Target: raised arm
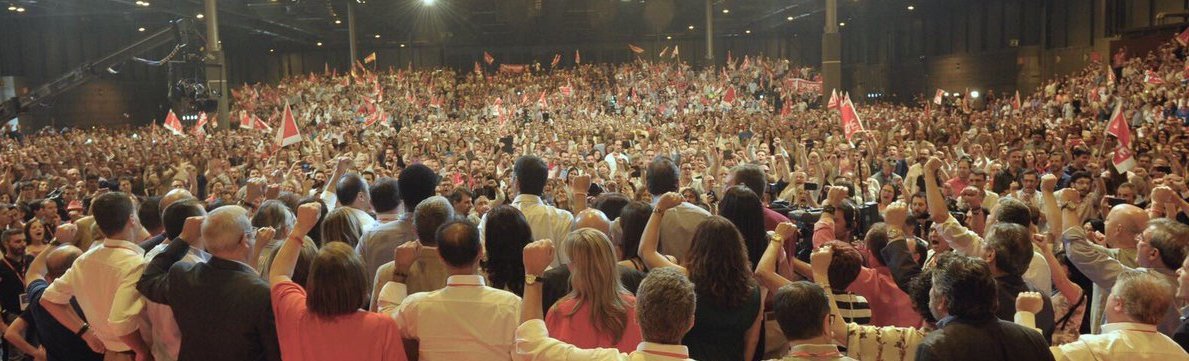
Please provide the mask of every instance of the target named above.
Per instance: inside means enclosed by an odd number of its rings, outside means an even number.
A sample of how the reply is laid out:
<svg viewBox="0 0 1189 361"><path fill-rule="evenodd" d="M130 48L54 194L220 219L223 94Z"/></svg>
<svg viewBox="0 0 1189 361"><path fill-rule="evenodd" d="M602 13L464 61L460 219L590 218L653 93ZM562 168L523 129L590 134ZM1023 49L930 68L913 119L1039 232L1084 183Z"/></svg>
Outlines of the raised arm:
<svg viewBox="0 0 1189 361"><path fill-rule="evenodd" d="M543 319L542 294L543 283L539 281L539 278L554 259L554 245L550 239L542 239L531 243L525 246L522 252L525 274L538 277L538 281L530 284L526 282L521 305L521 323Z"/></svg>
<svg viewBox="0 0 1189 361"><path fill-rule="evenodd" d="M828 271L832 261L833 253L832 247L828 246L823 246L814 251L810 256L813 274L815 283L824 289L827 297L831 315L836 322L831 322L831 326L835 341L841 344L846 344L848 338L847 327L847 322L845 322L833 296L833 292L829 282Z"/></svg>
<svg viewBox="0 0 1189 361"><path fill-rule="evenodd" d="M978 257L982 255L981 245L983 241L981 237L960 224L949 213L945 198L941 192L940 186L936 181L937 170L941 167L942 163L939 158L933 157L926 163L923 177L925 178L926 198L929 212L932 220L939 228L943 239L955 250L967 256Z"/></svg>
<svg viewBox="0 0 1189 361"><path fill-rule="evenodd" d="M188 217L184 224L182 233L169 244L164 251L147 264L136 288L145 298L154 302L168 305L170 301L168 297L169 291L168 273L171 267L182 259L189 250L189 243L201 243L201 227L205 216Z"/></svg>
<svg viewBox="0 0 1189 361"><path fill-rule="evenodd" d="M670 267L676 267L684 273L687 272L685 268L672 262L658 251L658 246L660 235L660 230L663 218L666 211L682 203L682 198L678 193L670 192L661 196L659 201L644 230L638 252L641 257L649 268Z"/></svg>
<svg viewBox="0 0 1189 361"><path fill-rule="evenodd" d="M1063 229L1063 217L1056 198L1055 191L1058 179L1054 174L1046 174L1041 179L1040 186L1043 203L1043 212L1048 223L1048 234L1055 239L1059 238ZM1049 250L1051 254L1051 243Z"/></svg>
<svg viewBox="0 0 1189 361"><path fill-rule="evenodd" d="M1061 205L1064 230L1063 235L1067 257L1072 264L1098 286L1109 289L1113 286L1118 275L1130 269L1118 260L1108 255L1105 248L1092 244L1088 241L1085 229L1081 226L1080 217L1076 209L1080 196L1076 190L1061 191L1063 204Z"/></svg>
<svg viewBox="0 0 1189 361"><path fill-rule="evenodd" d="M572 212L576 215L587 208L587 197L591 182L591 177L588 173L570 178Z"/></svg>
<svg viewBox="0 0 1189 361"><path fill-rule="evenodd" d="M936 181L938 172L942 166L942 161L936 157L931 157L924 166L924 172L922 176L924 179L928 211L934 223L941 223L946 221L949 216L946 200L942 193L940 186Z"/></svg>
<svg viewBox="0 0 1189 361"><path fill-rule="evenodd" d="M777 262L783 249L783 245L785 241L797 241L797 229L792 223L786 222L782 222L777 227L775 234L769 238L769 242L765 251L758 263L755 272L757 279L771 292L776 292L779 288L792 282L781 275L777 272Z"/></svg>

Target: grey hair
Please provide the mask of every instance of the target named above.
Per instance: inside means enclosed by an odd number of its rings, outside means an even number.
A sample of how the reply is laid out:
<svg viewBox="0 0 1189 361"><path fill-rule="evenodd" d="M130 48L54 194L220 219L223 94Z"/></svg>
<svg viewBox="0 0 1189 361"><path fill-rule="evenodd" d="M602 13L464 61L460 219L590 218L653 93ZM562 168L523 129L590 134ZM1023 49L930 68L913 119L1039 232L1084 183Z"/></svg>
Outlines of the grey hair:
<svg viewBox="0 0 1189 361"><path fill-rule="evenodd" d="M234 249L240 240L247 234L251 234L252 229L247 210L238 206L224 206L211 211L207 216L202 225L202 238L207 249L213 253L228 251Z"/></svg>
<svg viewBox="0 0 1189 361"><path fill-rule="evenodd" d="M416 234L421 243L427 245L436 245L435 235L438 228L453 219L455 215L452 203L446 198L442 196L433 196L422 201L415 207L413 217L413 222Z"/></svg>

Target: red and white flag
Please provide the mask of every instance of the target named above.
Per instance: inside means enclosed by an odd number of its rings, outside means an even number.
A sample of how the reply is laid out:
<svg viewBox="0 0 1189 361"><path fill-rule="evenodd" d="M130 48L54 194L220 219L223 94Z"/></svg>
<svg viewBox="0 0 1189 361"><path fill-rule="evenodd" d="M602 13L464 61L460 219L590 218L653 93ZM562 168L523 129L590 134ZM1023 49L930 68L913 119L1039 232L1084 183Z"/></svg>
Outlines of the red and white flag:
<svg viewBox="0 0 1189 361"><path fill-rule="evenodd" d="M380 110L368 117L364 126L366 128L370 127L379 121L386 118L387 116L383 110Z"/></svg>
<svg viewBox="0 0 1189 361"><path fill-rule="evenodd" d="M548 102L545 91L542 91L537 102L538 106L543 109L547 109L549 107Z"/></svg>
<svg viewBox="0 0 1189 361"><path fill-rule="evenodd" d="M1107 65L1106 71L1108 75L1107 80L1107 84L1109 87L1113 87L1116 83L1116 77L1114 72L1113 69L1108 66Z"/></svg>
<svg viewBox="0 0 1189 361"><path fill-rule="evenodd" d="M192 129L192 134L193 134L201 139L205 137L206 134L204 126L208 123L208 119L205 112L200 112L198 116L198 120Z"/></svg>
<svg viewBox="0 0 1189 361"><path fill-rule="evenodd" d="M1189 46L1189 28L1186 28L1185 30L1178 34L1175 38L1176 41L1182 46Z"/></svg>
<svg viewBox="0 0 1189 361"><path fill-rule="evenodd" d="M253 124L251 118L246 111L241 110L241 114L240 129L246 129L251 128Z"/></svg>
<svg viewBox="0 0 1189 361"><path fill-rule="evenodd" d="M1121 102L1117 104L1106 129L1106 133L1115 136L1118 141L1112 161L1117 170L1121 173L1126 172L1133 168L1135 165L1134 153L1130 150L1131 137L1129 127L1123 114Z"/></svg>
<svg viewBox="0 0 1189 361"><path fill-rule="evenodd" d="M941 105L943 101L943 98L945 91L941 89L937 89L937 90L933 99L933 103L939 105Z"/></svg>
<svg viewBox="0 0 1189 361"><path fill-rule="evenodd" d="M581 62L580 51L576 49L575 52L575 64L580 64Z"/></svg>
<svg viewBox="0 0 1189 361"><path fill-rule="evenodd" d="M855 107L847 94L842 100L840 106L839 106L843 130L848 142L853 142L854 135L864 130L859 116Z"/></svg>
<svg viewBox="0 0 1189 361"><path fill-rule="evenodd" d="M1017 110L1021 109L1022 105L1020 94L1018 90L1016 90L1013 101L1013 110Z"/></svg>
<svg viewBox="0 0 1189 361"><path fill-rule="evenodd" d="M267 132L271 132L272 128L267 123L255 115L252 115L253 123L253 128L260 131Z"/></svg>
<svg viewBox="0 0 1189 361"><path fill-rule="evenodd" d="M679 46L675 44L673 50L671 54L671 58L677 58L679 55Z"/></svg>
<svg viewBox="0 0 1189 361"><path fill-rule="evenodd" d="M726 103L733 103L736 99L736 92L734 88L735 87L729 87L723 99Z"/></svg>
<svg viewBox="0 0 1189 361"><path fill-rule="evenodd" d="M183 127L180 121L171 109L167 114L166 118L164 122L164 127L169 130L176 135L184 135Z"/></svg>
<svg viewBox="0 0 1189 361"><path fill-rule="evenodd" d="M644 52L644 49L637 46L629 43L628 46L629 50L636 54L640 54Z"/></svg>
<svg viewBox="0 0 1189 361"><path fill-rule="evenodd" d="M1164 79L1160 78L1158 74L1151 70L1146 70L1144 78L1144 83L1152 85L1159 85L1164 84Z"/></svg>
<svg viewBox="0 0 1189 361"><path fill-rule="evenodd" d="M489 53L486 51L483 52L484 60L488 65L492 65L495 60L493 56Z"/></svg>
<svg viewBox="0 0 1189 361"><path fill-rule="evenodd" d="M551 68L556 68L560 62L561 60L561 55L562 54L558 53L553 58L551 62Z"/></svg>
<svg viewBox="0 0 1189 361"><path fill-rule="evenodd" d="M302 137L291 111L288 102L286 102L283 115L281 119L281 125L278 127L274 144L279 148L294 144L301 142Z"/></svg>
<svg viewBox="0 0 1189 361"><path fill-rule="evenodd" d="M827 104L827 109L838 109L839 107L839 101L840 103L836 89L833 89L831 95Z"/></svg>

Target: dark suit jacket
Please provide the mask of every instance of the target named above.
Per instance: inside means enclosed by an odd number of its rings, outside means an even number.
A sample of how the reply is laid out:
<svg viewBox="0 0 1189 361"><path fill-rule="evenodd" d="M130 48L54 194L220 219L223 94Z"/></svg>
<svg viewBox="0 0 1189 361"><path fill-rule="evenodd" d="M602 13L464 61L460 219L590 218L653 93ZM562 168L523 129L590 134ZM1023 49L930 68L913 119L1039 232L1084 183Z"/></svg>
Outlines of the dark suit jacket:
<svg viewBox="0 0 1189 361"><path fill-rule="evenodd" d="M1037 289L1027 284L1021 276L1002 276L996 278L998 302L997 317L1005 321L1011 322L1014 320L1015 308L1015 302L1019 293L1026 291L1039 292L1043 300L1043 306L1042 311L1036 314L1036 327L1042 330L1045 339L1051 340L1055 325L1055 317L1054 310L1051 299L1048 293Z"/></svg>
<svg viewBox="0 0 1189 361"><path fill-rule="evenodd" d="M938 323L939 329L928 334L917 349L916 361L949 360L980 361L1053 361L1054 357L1049 349L1049 342L1040 334L1028 328L1010 322L992 318L984 320L966 320L947 317Z"/></svg>
<svg viewBox="0 0 1189 361"><path fill-rule="evenodd" d="M570 272L566 264L546 271L539 280L543 286L542 299L543 313L547 314L552 305L571 291L570 280ZM627 267L621 265L617 265L622 286L634 295L646 274L646 273Z"/></svg>
<svg viewBox="0 0 1189 361"><path fill-rule="evenodd" d="M241 263L213 256L207 263L178 263L190 249L187 243L176 239L148 265L136 287L147 299L171 306L182 337L178 361L233 360L281 360L271 303L269 286L253 269Z"/></svg>

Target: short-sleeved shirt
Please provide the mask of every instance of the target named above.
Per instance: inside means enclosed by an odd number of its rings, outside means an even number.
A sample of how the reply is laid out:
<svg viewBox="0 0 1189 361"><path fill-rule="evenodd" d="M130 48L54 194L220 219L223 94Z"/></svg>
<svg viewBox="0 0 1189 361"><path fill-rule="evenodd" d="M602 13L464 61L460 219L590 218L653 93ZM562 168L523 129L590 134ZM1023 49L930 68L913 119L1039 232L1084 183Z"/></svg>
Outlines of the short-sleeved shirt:
<svg viewBox="0 0 1189 361"><path fill-rule="evenodd" d="M626 303L625 327L618 341L614 339L614 335L597 331L589 302L582 302L574 298L566 298L559 301L549 310L545 320L551 336L559 340L583 349L604 348L615 348L624 353L629 353L635 350L642 340L642 334L635 314L635 298L628 294L622 294L620 298Z"/></svg>
<svg viewBox="0 0 1189 361"><path fill-rule="evenodd" d="M50 284L43 280L35 280L29 284L27 291L30 302L28 308L21 318L31 325L41 342L46 348L46 353L48 361L98 361L103 359L103 355L93 352L83 340L60 323L47 311L40 304L41 296ZM71 300L71 306L78 315L85 320L85 316L75 300Z"/></svg>
<svg viewBox="0 0 1189 361"><path fill-rule="evenodd" d="M284 360L406 360L406 356L398 327L393 319L384 315L360 310L350 315L339 316L330 320L321 318L310 311L306 305L307 294L302 287L292 282L285 282L274 285L271 289L272 306L274 311L281 354Z"/></svg>

